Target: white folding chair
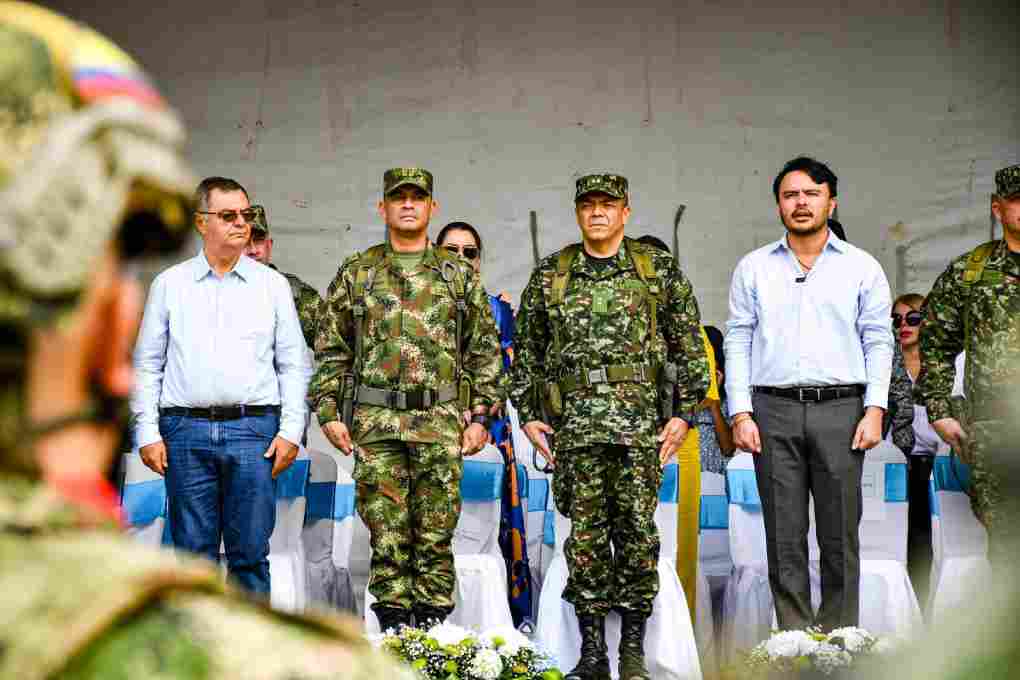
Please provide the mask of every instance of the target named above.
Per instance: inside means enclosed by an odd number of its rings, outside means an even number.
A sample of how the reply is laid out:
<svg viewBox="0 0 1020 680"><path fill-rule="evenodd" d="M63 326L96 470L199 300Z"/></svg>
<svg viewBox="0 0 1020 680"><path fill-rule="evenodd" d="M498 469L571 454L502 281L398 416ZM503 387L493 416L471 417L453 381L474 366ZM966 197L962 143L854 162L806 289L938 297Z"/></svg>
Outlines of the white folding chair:
<svg viewBox="0 0 1020 680"><path fill-rule="evenodd" d="M142 461L138 452L134 451L123 454L123 477L120 490L120 501L127 526L127 533L140 542L153 547L158 547L169 542L167 515L167 495L165 481L163 477L146 466Z"/></svg>
<svg viewBox="0 0 1020 680"><path fill-rule="evenodd" d="M734 570L723 595L721 639L720 643L721 661L724 665L736 659L737 652L749 649L768 636L773 624L773 602L768 579L765 529L757 486L752 453L740 452L727 464L726 479L729 502L728 510L729 548Z"/></svg>
<svg viewBox="0 0 1020 680"><path fill-rule="evenodd" d="M306 507L306 493L310 464L307 452L302 448L293 464L276 478L276 520L274 530L270 538L270 552L269 556L271 585L270 598L271 606L282 611L297 612L303 611L307 602L306 571L302 533Z"/></svg>
<svg viewBox="0 0 1020 680"><path fill-rule="evenodd" d="M936 456L932 476L934 495L934 510L938 521L934 523L936 553L929 609L933 623L952 616L953 612L973 599L974 590L983 587L989 582L990 566L987 559L987 531L974 515L966 490L970 481L970 468L950 455L947 448Z"/></svg>
<svg viewBox="0 0 1020 680"><path fill-rule="evenodd" d="M356 613L357 607L349 567L354 521L354 483L349 473L340 469L334 456L314 450L308 450L310 462L309 480L306 495L307 501L302 538L306 562L307 599L309 604L328 609L344 610Z"/></svg>
<svg viewBox="0 0 1020 680"><path fill-rule="evenodd" d="M493 445L487 445L482 451L464 461L464 472L461 482L462 507L453 540L456 575L455 608L448 619L450 623L477 630L486 630L500 626L512 627L513 623L509 608L506 569L498 542L504 469L503 456ZM378 632L378 622L371 608L374 598L366 590L365 623L367 633Z"/></svg>
<svg viewBox="0 0 1020 680"><path fill-rule="evenodd" d="M701 471L701 494L699 516L699 561L698 624L696 628L703 669L707 675L713 675L716 667L719 642L714 634L716 630L713 603L716 599L712 594L725 592L733 567L729 546L728 500L726 495L724 475ZM705 623L712 625L706 634L701 631Z"/></svg>
<svg viewBox="0 0 1020 680"><path fill-rule="evenodd" d="M702 678L695 636L683 591L676 574L675 558L665 559L669 547L665 544L668 540L660 530L659 590L653 605L653 613L648 621L644 647L647 667L653 677L673 680ZM562 548L570 532L570 520L555 511L555 539L554 554L545 575L539 607L536 637L554 655L562 669L570 670L580 657L580 638L574 606L562 599L569 571ZM620 618L616 612L610 612L606 624L606 636L614 679L616 674L620 634ZM672 491L667 488L660 496L660 506L656 512L657 525L669 523L670 511L661 507L663 494L673 499L672 555L675 556L676 515L675 508L676 488L674 475Z"/></svg>

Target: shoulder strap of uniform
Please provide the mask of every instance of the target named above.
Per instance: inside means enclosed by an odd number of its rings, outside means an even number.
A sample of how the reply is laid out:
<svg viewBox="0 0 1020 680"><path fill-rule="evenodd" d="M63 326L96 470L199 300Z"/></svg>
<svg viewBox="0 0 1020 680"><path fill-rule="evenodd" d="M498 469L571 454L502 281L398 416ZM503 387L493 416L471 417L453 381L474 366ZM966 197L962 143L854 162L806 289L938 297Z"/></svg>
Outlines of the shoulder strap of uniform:
<svg viewBox="0 0 1020 680"><path fill-rule="evenodd" d="M648 289L650 318L650 337L654 339L657 332L657 308L662 299L662 293L663 289L658 276L649 247L632 240L625 238L624 244L630 258L634 265L639 277Z"/></svg>
<svg viewBox="0 0 1020 680"><path fill-rule="evenodd" d="M981 244L973 250L972 250L968 257L965 269L962 275L962 283L966 286L970 286L981 279L987 262L999 243L998 239Z"/></svg>
<svg viewBox="0 0 1020 680"><path fill-rule="evenodd" d="M562 304L565 298L567 288L569 284L571 268L573 263L580 251L580 244L571 244L560 251L557 258L557 263L556 272L553 279L550 292L550 298L547 302L549 306L557 307Z"/></svg>

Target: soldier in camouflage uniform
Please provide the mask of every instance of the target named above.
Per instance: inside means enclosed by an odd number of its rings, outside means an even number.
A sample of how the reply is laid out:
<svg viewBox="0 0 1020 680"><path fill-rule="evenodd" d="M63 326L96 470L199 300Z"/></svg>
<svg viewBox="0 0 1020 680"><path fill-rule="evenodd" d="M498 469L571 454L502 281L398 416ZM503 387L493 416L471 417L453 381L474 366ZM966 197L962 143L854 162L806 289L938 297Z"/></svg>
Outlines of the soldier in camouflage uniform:
<svg viewBox="0 0 1020 680"><path fill-rule="evenodd" d="M182 160L183 128L130 58L97 34L47 10L27 4L0 2L0 331L4 338L0 381L0 677L32 680L52 677L112 680L131 678L341 678L371 680L412 677L369 646L351 621L281 616L232 592L217 571L198 561L141 546L119 532L116 491L107 479L122 423L117 415L132 385L129 349L141 312L141 290L122 269L123 262L148 255L176 253L190 234L190 194L195 182Z"/></svg>
<svg viewBox="0 0 1020 680"><path fill-rule="evenodd" d="M292 273L280 272L287 280L291 288L293 298L304 337L309 348L313 348L317 331L317 322L319 310L322 300L317 290ZM251 224L251 240L245 254L278 272L278 268L271 261L273 246L273 239L271 235L265 208L259 204L251 207L256 210L256 218Z"/></svg>
<svg viewBox="0 0 1020 680"><path fill-rule="evenodd" d="M462 456L476 453L487 440L487 415L492 405L504 399L499 338L482 282L468 261L431 244L426 231L435 208L432 174L419 168L394 168L384 174L383 198L377 207L388 228L388 241L346 259L331 284L321 312L315 348L318 367L308 390L326 437L344 453L354 452L358 511L371 533L372 554L369 590L377 600L372 606L383 630L410 623L412 614L418 624L445 617L453 610L455 577L451 542L461 507ZM465 428L461 413L470 409L473 422Z"/></svg>
<svg viewBox="0 0 1020 680"><path fill-rule="evenodd" d="M955 259L937 279L924 307L926 318L921 330L921 370L914 395L926 406L933 428L971 468L971 503L976 515L989 530L990 552L996 561L1004 560L1003 546L1015 542L1017 489L1005 490L1000 477L1002 470L1015 463L1020 443L1020 430L1012 405L1020 395L1020 164L998 170L992 208L1003 227L1003 239L989 242ZM964 402L954 402L950 397L955 373L954 360L959 352L966 350Z"/></svg>
<svg viewBox="0 0 1020 680"><path fill-rule="evenodd" d="M699 310L691 285L667 253L624 237L624 226L630 214L627 180L619 175L595 174L578 179L574 205L583 240L541 261L524 291L517 320L516 360L512 368L511 399L517 405L527 436L549 461L555 461L554 491L558 509L572 521L572 532L564 547L571 573L563 597L576 607L582 640L581 660L567 677L574 680L609 679L610 673L604 637L604 617L613 607L621 612L623 622L620 655L620 678L648 678L642 653L645 624L658 588L657 567L659 540L654 520L663 466L681 443L709 384L708 363L700 331ZM555 428L555 450L546 445Z"/></svg>

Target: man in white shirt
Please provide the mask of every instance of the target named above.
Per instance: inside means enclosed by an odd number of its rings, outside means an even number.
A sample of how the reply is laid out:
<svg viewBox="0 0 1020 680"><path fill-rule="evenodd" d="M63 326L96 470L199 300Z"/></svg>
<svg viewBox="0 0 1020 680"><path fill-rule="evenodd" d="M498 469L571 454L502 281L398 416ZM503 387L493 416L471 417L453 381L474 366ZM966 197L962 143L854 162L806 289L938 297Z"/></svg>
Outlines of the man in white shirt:
<svg viewBox="0 0 1020 680"><path fill-rule="evenodd" d="M879 443L887 400L894 343L890 327L890 290L882 268L872 256L836 237L826 225L836 206L837 178L825 164L802 156L787 163L772 184L779 214L786 228L786 236L745 256L734 271L730 295L730 313L726 343L726 382L736 447L753 453L766 530L769 577L780 629L798 629L815 624L828 628L857 624L859 613L859 524L862 510L861 481L864 452ZM807 542L809 495L814 498L817 537L821 550L822 603L816 618L811 608Z"/></svg>
<svg viewBox="0 0 1020 680"><path fill-rule="evenodd" d="M289 284L283 276L243 255L255 216L243 187L232 179L211 176L197 187L195 225L204 240L200 254L159 274L150 290L134 358L138 381L132 401L137 443L144 463L166 477L171 534L175 546L217 561L222 537L231 576L252 592L269 595L269 539L275 523L275 478L295 460L305 424L305 397L311 369Z"/></svg>

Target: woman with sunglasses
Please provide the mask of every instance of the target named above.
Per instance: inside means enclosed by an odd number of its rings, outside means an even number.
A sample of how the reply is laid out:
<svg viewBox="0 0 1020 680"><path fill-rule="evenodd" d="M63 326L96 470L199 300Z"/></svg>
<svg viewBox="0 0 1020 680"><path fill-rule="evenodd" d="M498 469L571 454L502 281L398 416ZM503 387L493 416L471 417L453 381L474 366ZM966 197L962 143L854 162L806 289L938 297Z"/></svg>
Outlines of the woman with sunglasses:
<svg viewBox="0 0 1020 680"><path fill-rule="evenodd" d="M908 492L909 512L907 566L918 600L924 605L927 601L933 553L932 544L932 529L929 499L929 481L936 453L941 441L929 422L925 407L914 403L914 446L908 457ZM900 295L895 301L892 310L892 325L902 351L903 360L912 384L916 381L921 368L919 338L924 315L920 310L925 300L924 296L914 293Z"/></svg>
<svg viewBox="0 0 1020 680"><path fill-rule="evenodd" d="M500 544L510 577L509 590L512 594L509 603L515 626L534 619L532 608L532 581L527 557L524 513L518 494L516 458L514 454L511 419L507 413L502 413L502 405L493 405L490 429L493 443L503 455L507 473L504 477L503 509L500 530ZM479 274L482 260L482 240L477 230L467 222L455 221L443 227L436 239L437 245L468 260ZM504 293L488 296L492 312L499 332L504 374L509 370L513 354L514 319L509 297ZM515 560L514 554L522 556Z"/></svg>

